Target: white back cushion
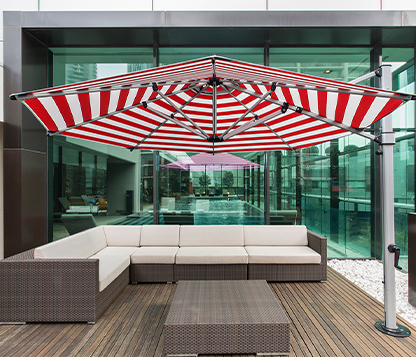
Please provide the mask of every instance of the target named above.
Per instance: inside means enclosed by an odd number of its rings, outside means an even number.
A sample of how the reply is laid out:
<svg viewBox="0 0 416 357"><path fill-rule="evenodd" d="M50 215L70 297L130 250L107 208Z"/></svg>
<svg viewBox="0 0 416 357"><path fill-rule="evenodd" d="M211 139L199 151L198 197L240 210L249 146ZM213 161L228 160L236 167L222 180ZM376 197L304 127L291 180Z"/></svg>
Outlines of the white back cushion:
<svg viewBox="0 0 416 357"><path fill-rule="evenodd" d="M93 245L88 237L87 231L83 231L74 235L52 242L37 248L34 251L34 258L36 259L41 258L45 259L64 258L81 258L85 259L95 254L95 250Z"/></svg>
<svg viewBox="0 0 416 357"><path fill-rule="evenodd" d="M143 246L179 246L179 225L142 225L140 245Z"/></svg>
<svg viewBox="0 0 416 357"><path fill-rule="evenodd" d="M308 246L307 231L306 226L301 225L283 226L285 225L256 226L246 225L244 228L244 232L245 246Z"/></svg>
<svg viewBox="0 0 416 357"><path fill-rule="evenodd" d="M243 225L212 225L190 226L182 225L184 226L180 226L180 240L179 242L181 247L202 246L244 246Z"/></svg>
<svg viewBox="0 0 416 357"><path fill-rule="evenodd" d="M103 226L107 241L107 246L122 246L139 247L140 245L141 226L129 226L117 225L113 226L109 225L110 226Z"/></svg>
<svg viewBox="0 0 416 357"><path fill-rule="evenodd" d="M86 231L85 232L87 235L94 248L95 253L96 253L107 247L107 241L106 236L103 229L103 226L98 226L93 228Z"/></svg>

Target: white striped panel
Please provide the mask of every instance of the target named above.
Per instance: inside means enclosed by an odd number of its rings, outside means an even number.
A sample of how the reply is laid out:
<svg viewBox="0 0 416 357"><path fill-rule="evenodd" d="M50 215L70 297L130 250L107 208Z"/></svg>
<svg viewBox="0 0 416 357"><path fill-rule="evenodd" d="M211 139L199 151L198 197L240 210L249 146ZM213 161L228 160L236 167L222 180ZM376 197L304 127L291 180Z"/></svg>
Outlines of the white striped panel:
<svg viewBox="0 0 416 357"><path fill-rule="evenodd" d="M346 125L350 126L354 116L360 103L362 96L354 95L350 95L349 98L344 115L344 117L342 122L345 126Z"/></svg>
<svg viewBox="0 0 416 357"><path fill-rule="evenodd" d="M106 119L99 121L116 127L120 129L120 132L122 132L122 130L129 130L138 133L138 135L145 136L147 135L149 131L153 130L152 126L147 129L149 130L145 130L137 128L133 126L124 124L114 120L109 119ZM103 127L101 130L105 130ZM96 127L101 127L99 126L93 126Z"/></svg>
<svg viewBox="0 0 416 357"><path fill-rule="evenodd" d="M302 107L301 99L300 98L299 91L296 89L290 88L289 90L290 92L295 106Z"/></svg>
<svg viewBox="0 0 416 357"><path fill-rule="evenodd" d="M308 94L309 103L310 107L310 110L312 113L319 114L318 99L318 94L316 90L309 90L309 88L307 92Z"/></svg>
<svg viewBox="0 0 416 357"><path fill-rule="evenodd" d="M275 93L279 101L284 102L286 102L286 100L281 88L282 87L277 86L276 91L275 89Z"/></svg>
<svg viewBox="0 0 416 357"><path fill-rule="evenodd" d="M59 110L59 109L52 97L45 97L43 98L39 98L39 102L43 105L45 109L49 114L55 123L59 131L67 128L67 125Z"/></svg>
<svg viewBox="0 0 416 357"><path fill-rule="evenodd" d="M376 97L365 116L364 117L361 123L360 128L364 128L372 124L372 123L375 118L380 112L384 107L389 100L389 98L386 98Z"/></svg>
<svg viewBox="0 0 416 357"><path fill-rule="evenodd" d="M122 137L127 141L139 141L146 135L134 135L119 130L113 129L107 128L109 127L104 127L97 125L91 125L90 128L99 131L103 133L102 135L104 135L108 134L109 139L112 135L117 135ZM120 140L118 139L114 139L113 137L113 140Z"/></svg>
<svg viewBox="0 0 416 357"><path fill-rule="evenodd" d="M67 132L72 133L78 135L82 135L82 136L90 138L92 140L104 140L109 141L127 146L133 146L137 143L133 140L128 140L126 139L124 140L112 138L108 136L101 134L97 134L78 129L79 128L75 128Z"/></svg>
<svg viewBox="0 0 416 357"><path fill-rule="evenodd" d="M326 115L326 117L327 117L333 120L335 119L335 115L338 98L338 94L336 93L328 92L327 95Z"/></svg>
<svg viewBox="0 0 416 357"><path fill-rule="evenodd" d="M76 95L67 95L66 98L71 111L73 116L75 125L82 123L84 120L83 115L81 110L81 106L79 100L78 95L74 94Z"/></svg>
<svg viewBox="0 0 416 357"><path fill-rule="evenodd" d="M89 93L90 104L92 119L96 118L100 116L100 94L99 92Z"/></svg>
<svg viewBox="0 0 416 357"><path fill-rule="evenodd" d="M106 113L112 113L116 111L117 106L120 95L121 90L113 90L111 91L110 92L110 98L108 108L108 112Z"/></svg>
<svg viewBox="0 0 416 357"><path fill-rule="evenodd" d="M133 104L135 98L137 94L138 90L137 88L133 88L129 90L129 93L126 99L125 107L131 107Z"/></svg>
<svg viewBox="0 0 416 357"><path fill-rule="evenodd" d="M151 87L147 87L145 91L141 100L143 103L143 101L147 101L151 96L153 93L153 89Z"/></svg>

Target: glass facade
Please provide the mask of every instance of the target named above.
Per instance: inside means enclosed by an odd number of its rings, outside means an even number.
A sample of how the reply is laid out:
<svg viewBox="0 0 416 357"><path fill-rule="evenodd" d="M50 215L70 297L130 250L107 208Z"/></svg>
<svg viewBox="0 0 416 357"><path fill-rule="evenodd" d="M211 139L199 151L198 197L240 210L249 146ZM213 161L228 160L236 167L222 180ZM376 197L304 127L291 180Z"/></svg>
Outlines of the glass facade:
<svg viewBox="0 0 416 357"><path fill-rule="evenodd" d="M54 162L54 211L57 217L68 209L59 202L59 198L66 197L74 207L86 205L95 216L98 223L145 224L178 222L184 224L264 224L266 200L270 202L270 224L304 224L309 228L328 237L328 257L370 257L374 255L374 240L372 240L371 207L374 166L370 141L356 135L349 136L296 152L289 151L271 152L268 171L265 166L265 152L236 154L261 166L257 168L248 168L190 171L163 168L162 166L195 154L163 151L158 152L142 151L132 152L68 138L54 138L53 152ZM151 67L155 64L164 65L207 56L213 54L261 64L267 60L272 67L344 81L350 81L370 72L370 48L270 48L267 53L263 48L213 48L159 47L156 52L153 48L53 48L53 84L56 85L126 73ZM409 103L394 113L393 120L397 141L395 148L395 201L396 241L403 255L407 255L407 213L415 209L415 159L414 155L415 103ZM385 48L383 52L383 61L393 66L393 90L415 93L414 49ZM58 238L65 233L57 218L53 237ZM106 201L107 209L99 209L99 199ZM269 173L269 187L264 186L266 173ZM369 80L361 84L371 85Z"/></svg>

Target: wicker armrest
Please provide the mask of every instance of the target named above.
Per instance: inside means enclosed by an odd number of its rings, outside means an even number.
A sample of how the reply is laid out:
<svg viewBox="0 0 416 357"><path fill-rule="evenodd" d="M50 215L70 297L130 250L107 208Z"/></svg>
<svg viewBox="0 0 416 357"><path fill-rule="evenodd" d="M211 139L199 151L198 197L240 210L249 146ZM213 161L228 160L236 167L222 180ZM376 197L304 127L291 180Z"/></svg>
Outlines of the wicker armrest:
<svg viewBox="0 0 416 357"><path fill-rule="evenodd" d="M0 278L2 285L0 292L0 322L12 321L17 322L42 321L95 321L96 302L99 289L99 261L95 259L33 259L33 251L29 251L0 261Z"/></svg>
<svg viewBox="0 0 416 357"><path fill-rule="evenodd" d="M327 238L322 236L322 235L316 233L309 230L307 232L308 242L308 246L315 251L321 255L321 259L322 263L326 264L327 258Z"/></svg>

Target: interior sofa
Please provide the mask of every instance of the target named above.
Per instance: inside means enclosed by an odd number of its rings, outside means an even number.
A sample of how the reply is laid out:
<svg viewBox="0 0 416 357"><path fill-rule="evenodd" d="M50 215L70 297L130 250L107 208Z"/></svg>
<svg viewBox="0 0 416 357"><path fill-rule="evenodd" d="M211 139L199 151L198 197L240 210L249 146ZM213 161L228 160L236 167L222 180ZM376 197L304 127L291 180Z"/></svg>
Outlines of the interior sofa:
<svg viewBox="0 0 416 357"><path fill-rule="evenodd" d="M0 276L2 287L0 291L0 322L85 322L94 323L128 283L151 283L174 282L181 280L234 280L257 279L272 281L321 281L327 279L326 238L307 230L305 226L244 226L240 225L222 226L218 225L200 226L185 225L109 226L96 227L16 255L0 261Z"/></svg>

